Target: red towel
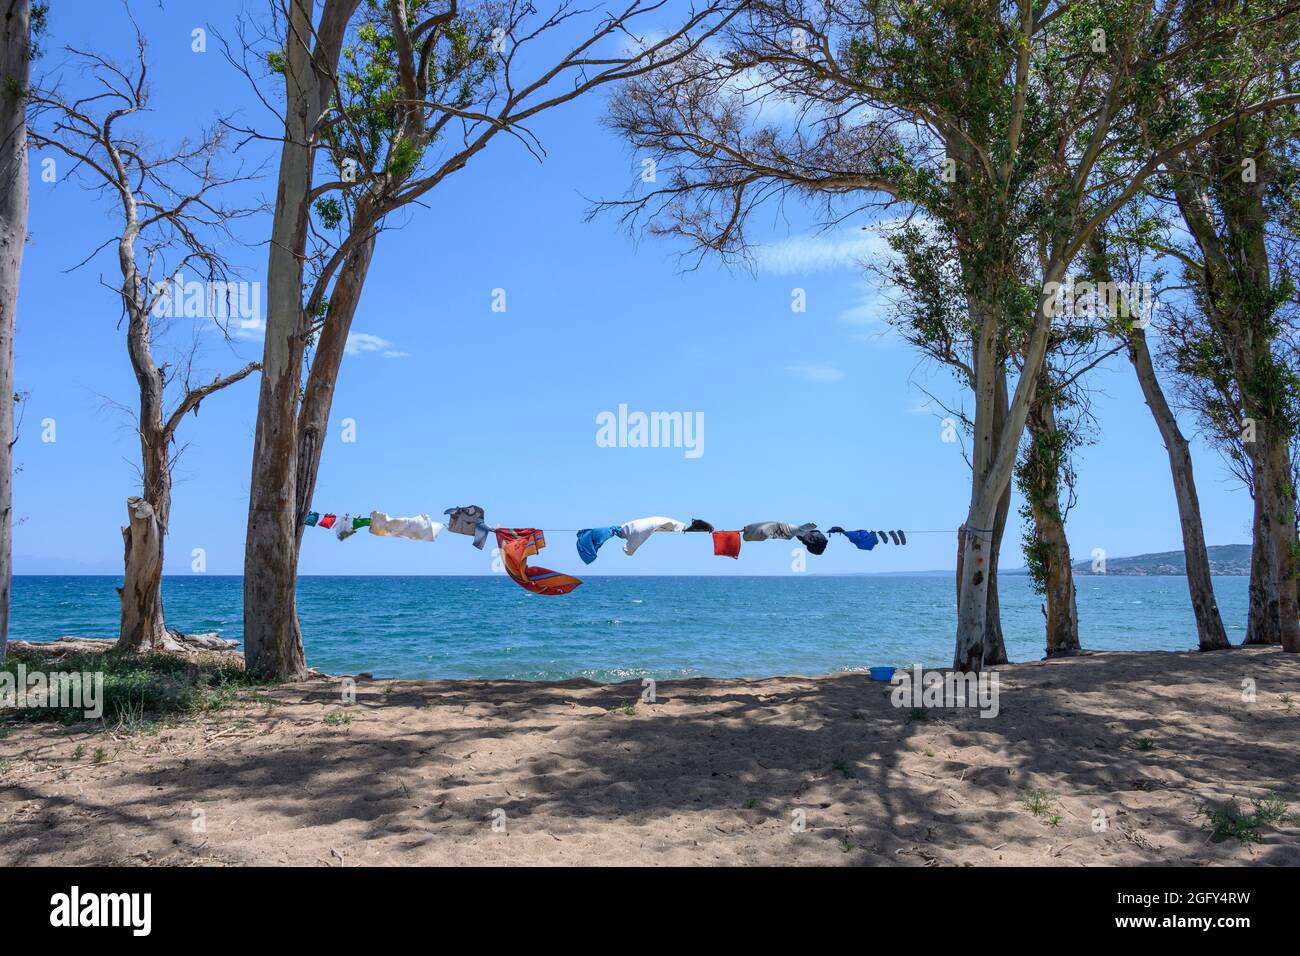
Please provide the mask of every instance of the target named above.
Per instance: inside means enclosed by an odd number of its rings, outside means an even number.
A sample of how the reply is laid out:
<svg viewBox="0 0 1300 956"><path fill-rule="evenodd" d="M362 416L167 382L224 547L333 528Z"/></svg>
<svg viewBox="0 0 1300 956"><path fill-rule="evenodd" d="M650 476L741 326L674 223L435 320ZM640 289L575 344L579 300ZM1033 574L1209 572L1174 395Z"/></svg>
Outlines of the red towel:
<svg viewBox="0 0 1300 956"><path fill-rule="evenodd" d="M741 536L739 531L714 531L713 535L715 556L726 556L738 559L741 548Z"/></svg>
<svg viewBox="0 0 1300 956"><path fill-rule="evenodd" d="M522 587L535 593L547 595L559 595L568 593L581 584L581 580L566 574L539 567L528 567L527 558L538 553L546 544L541 530L528 528L497 528L495 532L506 570L510 577Z"/></svg>
<svg viewBox="0 0 1300 956"><path fill-rule="evenodd" d="M326 529L332 528L336 521L336 515L332 514L323 515L318 522L318 527Z"/></svg>

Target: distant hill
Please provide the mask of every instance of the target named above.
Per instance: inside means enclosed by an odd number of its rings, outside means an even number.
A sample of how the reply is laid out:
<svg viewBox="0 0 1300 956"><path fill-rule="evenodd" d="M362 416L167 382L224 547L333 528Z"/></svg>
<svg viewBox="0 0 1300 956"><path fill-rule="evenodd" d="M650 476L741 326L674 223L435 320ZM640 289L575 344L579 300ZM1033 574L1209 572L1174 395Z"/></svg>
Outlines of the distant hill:
<svg viewBox="0 0 1300 956"><path fill-rule="evenodd" d="M1110 557L1106 559L1105 571L1106 575L1138 576L1183 575L1186 571L1185 556L1182 550L1123 557ZM1211 573L1217 575L1250 575L1251 546L1247 544L1232 545L1212 546L1207 548ZM1076 574L1093 575L1092 560L1083 560L1072 565Z"/></svg>

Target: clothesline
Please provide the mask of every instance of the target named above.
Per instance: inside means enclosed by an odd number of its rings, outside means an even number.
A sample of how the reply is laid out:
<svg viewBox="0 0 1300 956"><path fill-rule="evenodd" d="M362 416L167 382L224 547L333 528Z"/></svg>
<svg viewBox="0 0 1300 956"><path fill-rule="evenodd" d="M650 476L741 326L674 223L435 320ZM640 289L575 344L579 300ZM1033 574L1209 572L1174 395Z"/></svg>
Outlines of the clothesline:
<svg viewBox="0 0 1300 956"><path fill-rule="evenodd" d="M303 524L333 530L340 542L367 528L372 535L435 542L443 530L472 537L475 548L483 549L490 534L494 535L506 571L517 584L535 593L551 595L566 594L582 584L581 580L564 573L529 565L526 560L546 547L544 530L536 527L504 527L487 525L483 508L475 505L446 509L447 523L436 521L426 513L398 518L376 510L367 517L346 512L308 512ZM551 529L553 533L574 532L578 555L586 565L596 561L600 549L612 538L621 538L625 555L632 556L654 533L709 533L712 537L714 555L738 559L743 541L798 540L812 555L822 555L830 543L828 534L840 534L860 550L872 550L878 546L907 546L907 533L900 529L883 530L849 529L836 525L823 532L812 522L799 525L773 521L753 522L735 530L717 529L711 523L697 518L688 523L664 516L637 518L619 525L577 529ZM952 534L951 530L931 529L911 532L915 534ZM992 533L982 529L966 529L970 534Z"/></svg>

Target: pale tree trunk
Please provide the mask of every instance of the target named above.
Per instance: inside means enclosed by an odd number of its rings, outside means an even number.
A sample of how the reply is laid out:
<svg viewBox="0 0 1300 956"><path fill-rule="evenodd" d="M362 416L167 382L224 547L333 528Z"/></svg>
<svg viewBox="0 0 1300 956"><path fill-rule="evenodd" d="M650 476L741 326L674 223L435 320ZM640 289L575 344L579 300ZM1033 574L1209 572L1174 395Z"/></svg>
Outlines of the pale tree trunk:
<svg viewBox="0 0 1300 956"><path fill-rule="evenodd" d="M161 426L161 382L155 377L158 389L141 389L141 431L143 494L127 500L128 523L122 527L124 546L124 580L119 592L121 608L119 638L113 650L126 653L138 653L167 649L171 644L165 623L162 598L162 579L164 547L170 513L171 479L167 437ZM147 416L158 415L155 425Z"/></svg>
<svg viewBox="0 0 1300 956"><path fill-rule="evenodd" d="M11 599L13 510L12 505L13 446L15 441L14 409L15 405L14 344L20 273L27 232L28 173L25 107L30 81L30 0L8 0L0 30L0 660L4 659L7 647Z"/></svg>
<svg viewBox="0 0 1300 956"><path fill-rule="evenodd" d="M1274 586L1263 608L1268 617L1266 625L1261 624L1261 632L1270 636L1274 633L1285 651L1300 652L1300 609L1297 605L1297 564L1296 501L1290 457L1289 441L1269 430L1257 437L1254 476L1258 536L1252 546L1266 552L1268 569Z"/></svg>
<svg viewBox="0 0 1300 956"><path fill-rule="evenodd" d="M1226 635L1214 591L1189 446L1166 399L1155 371L1143 328L1133 327L1128 336L1129 354L1146 402L1152 414L1167 451L1179 514L1189 591L1197 628L1199 650L1206 651L1230 648L1231 644Z"/></svg>
<svg viewBox="0 0 1300 956"><path fill-rule="evenodd" d="M1257 491L1253 500L1252 543L1250 576L1249 580L1247 630L1243 645L1277 645L1281 643L1281 636L1277 581L1276 554L1272 543L1271 524L1266 518L1266 506Z"/></svg>
<svg viewBox="0 0 1300 956"><path fill-rule="evenodd" d="M1001 665L1009 662L1006 650L1000 615L1000 603L998 585L998 570L1002 544L1011 502L1011 488L1009 483L999 502L992 527L993 531L990 547L989 562L985 644L983 659L984 665ZM999 370L996 402L998 427L1005 421L1007 406L1006 376L1004 370Z"/></svg>
<svg viewBox="0 0 1300 956"><path fill-rule="evenodd" d="M249 510L243 576L245 658L250 672L290 680L306 677L305 654L296 612L298 401L309 317L303 313L303 280L317 125L330 94L346 27L361 0L326 0L318 23L313 23L314 3L309 0L289 0L286 18L284 130L267 270L267 310L264 352L249 493Z"/></svg>
<svg viewBox="0 0 1300 956"><path fill-rule="evenodd" d="M1030 503L1035 541L1044 571L1044 592L1046 607L1046 654L1048 658L1074 655L1080 652L1076 595L1069 549L1060 503L1059 479L1061 462L1051 450L1054 445L1057 428L1050 396L1045 395L1032 409L1027 420L1028 430L1032 440L1026 465L1030 480L1034 486L1034 499Z"/></svg>
<svg viewBox="0 0 1300 956"><path fill-rule="evenodd" d="M996 376L1003 373L996 360L1000 323L991 309L983 307L972 310L980 330L976 345L975 433L972 460L972 492L968 510L960 592L953 669L978 672L983 666L988 634L989 561L998 506L1009 485L1019 443L1049 343L1051 323L1051 298L1045 291L1049 283L1060 283L1066 264L1053 260L1045 271L1032 334L1025 352L1024 367L1001 427L995 427L997 400Z"/></svg>
<svg viewBox="0 0 1300 956"><path fill-rule="evenodd" d="M1000 605L997 573L1001 548L1011 501L1011 490L1009 484L998 505L992 529L991 542L989 548L985 647L983 657L983 665L1000 665L1009 663L1000 618ZM956 572L956 607L960 609L962 575L966 543L964 530L959 530ZM1007 399L1005 373L999 375L997 392L996 411L998 427L1005 417Z"/></svg>

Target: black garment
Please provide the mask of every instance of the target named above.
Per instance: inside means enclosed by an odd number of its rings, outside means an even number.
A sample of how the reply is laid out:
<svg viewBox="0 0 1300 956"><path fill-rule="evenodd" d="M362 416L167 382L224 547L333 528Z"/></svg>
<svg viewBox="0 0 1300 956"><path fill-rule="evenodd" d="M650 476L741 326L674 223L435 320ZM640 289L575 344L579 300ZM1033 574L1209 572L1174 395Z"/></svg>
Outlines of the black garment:
<svg viewBox="0 0 1300 956"><path fill-rule="evenodd" d="M899 538L902 545L906 545L907 543L905 534L903 530L899 530L897 533Z"/></svg>
<svg viewBox="0 0 1300 956"><path fill-rule="evenodd" d="M886 531L876 531L877 539L883 544L888 544L889 540Z"/></svg>
<svg viewBox="0 0 1300 956"><path fill-rule="evenodd" d="M800 532L797 537L807 548L813 555L821 555L825 550L828 544L828 537L814 527Z"/></svg>
<svg viewBox="0 0 1300 956"><path fill-rule="evenodd" d="M892 539L894 545L899 545L900 543L898 533L897 531L892 531L892 529L889 533Z"/></svg>
<svg viewBox="0 0 1300 956"><path fill-rule="evenodd" d="M711 524L700 519L696 518L684 530L684 532L707 532L712 533L715 529Z"/></svg>
<svg viewBox="0 0 1300 956"><path fill-rule="evenodd" d="M845 529L839 526L834 526L829 529L828 533L836 533L845 534Z"/></svg>

